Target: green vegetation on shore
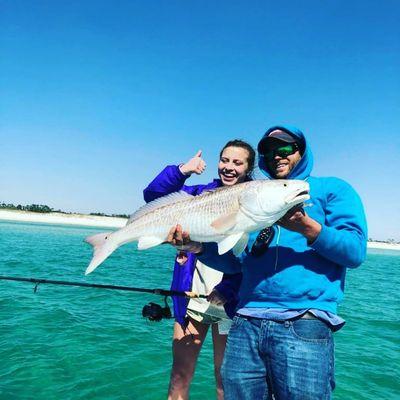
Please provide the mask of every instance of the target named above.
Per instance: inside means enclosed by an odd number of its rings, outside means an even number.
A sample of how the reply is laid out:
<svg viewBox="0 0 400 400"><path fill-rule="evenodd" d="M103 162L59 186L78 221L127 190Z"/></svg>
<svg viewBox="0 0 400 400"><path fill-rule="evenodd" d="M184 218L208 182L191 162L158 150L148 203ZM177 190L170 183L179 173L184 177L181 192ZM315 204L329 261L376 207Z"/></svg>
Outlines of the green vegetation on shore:
<svg viewBox="0 0 400 400"><path fill-rule="evenodd" d="M16 206L13 204L0 203L0 209L17 210L34 212L43 213L47 213L52 212L55 210L46 205L35 204L25 205L21 205L19 204ZM60 212L62 211L58 211L56 212Z"/></svg>
<svg viewBox="0 0 400 400"><path fill-rule="evenodd" d="M126 214L108 214L97 212L95 213L91 213L88 215L99 216L113 217L124 218L129 218L130 216Z"/></svg>
<svg viewBox="0 0 400 400"><path fill-rule="evenodd" d="M3 202L4 203L0 203L0 209L26 211L40 213L48 213L55 212L65 214L73 214L71 213L60 210L56 210L46 205L37 204L23 205L19 205L21 204L16 205L9 203L8 204ZM129 218L129 215L125 214L104 214L106 213L95 212L88 215L98 216L113 217L125 218Z"/></svg>
<svg viewBox="0 0 400 400"><path fill-rule="evenodd" d="M386 240L380 240L369 238L368 237L368 242L382 243L391 244L400 244L400 242L395 240L395 239L390 238Z"/></svg>

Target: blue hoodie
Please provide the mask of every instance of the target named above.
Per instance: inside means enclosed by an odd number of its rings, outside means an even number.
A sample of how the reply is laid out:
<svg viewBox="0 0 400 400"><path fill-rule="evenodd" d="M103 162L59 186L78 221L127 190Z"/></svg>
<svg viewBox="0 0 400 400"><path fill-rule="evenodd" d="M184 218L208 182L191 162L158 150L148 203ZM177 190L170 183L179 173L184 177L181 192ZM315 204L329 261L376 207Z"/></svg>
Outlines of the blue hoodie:
<svg viewBox="0 0 400 400"><path fill-rule="evenodd" d="M231 252L218 257L216 244L204 244L204 252L198 258L207 265L228 273L244 272L239 294L240 301L238 307L273 308L296 310L317 309L337 314L337 305L343 297L346 268L356 268L364 261L366 253L367 229L363 207L360 198L349 184L340 179L332 177L310 177L313 164L313 157L303 133L298 129L286 126L274 126L265 133L264 137L274 130L281 129L297 137L304 145L304 152L301 159L286 179L305 179L310 185L310 199L307 203L312 205L306 209L307 214L323 226L320 234L312 244L303 235L278 226L274 227L275 235L268 249L262 256L255 257L249 251L259 232L253 233L250 237L248 248L237 258ZM259 157L259 168L268 178L273 179L264 163L263 158Z"/></svg>

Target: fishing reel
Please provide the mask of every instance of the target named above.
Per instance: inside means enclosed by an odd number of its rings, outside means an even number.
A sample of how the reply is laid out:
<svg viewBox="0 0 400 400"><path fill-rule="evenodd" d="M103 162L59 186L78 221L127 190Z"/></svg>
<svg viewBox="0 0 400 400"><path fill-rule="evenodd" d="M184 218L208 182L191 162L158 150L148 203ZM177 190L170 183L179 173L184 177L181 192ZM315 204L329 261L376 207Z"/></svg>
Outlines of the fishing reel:
<svg viewBox="0 0 400 400"><path fill-rule="evenodd" d="M151 302L144 306L142 310L142 316L147 319L151 321L155 321L158 322L162 320L163 319L168 319L172 318L172 315L171 310L167 302L167 296L166 298L165 296L164 301L165 306L163 308L161 305Z"/></svg>

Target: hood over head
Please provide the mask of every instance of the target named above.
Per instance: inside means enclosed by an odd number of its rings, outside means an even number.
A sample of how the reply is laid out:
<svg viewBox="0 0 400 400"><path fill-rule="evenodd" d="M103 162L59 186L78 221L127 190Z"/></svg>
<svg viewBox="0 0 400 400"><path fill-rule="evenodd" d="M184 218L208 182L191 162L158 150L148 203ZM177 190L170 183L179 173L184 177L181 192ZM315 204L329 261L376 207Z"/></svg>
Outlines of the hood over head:
<svg viewBox="0 0 400 400"><path fill-rule="evenodd" d="M310 175L313 165L313 156L311 150L308 145L305 137L302 131L295 127L287 125L277 125L268 129L258 144L258 165L263 174L272 180L274 178L270 173L267 166L264 161L264 158L260 156L265 145L268 140L281 140L285 142L290 142L290 138L293 137L298 145L302 156L300 160L296 165L287 178L288 179L305 179ZM274 131L280 131L283 133L274 133L270 138L269 135ZM288 134L288 137L284 134Z"/></svg>

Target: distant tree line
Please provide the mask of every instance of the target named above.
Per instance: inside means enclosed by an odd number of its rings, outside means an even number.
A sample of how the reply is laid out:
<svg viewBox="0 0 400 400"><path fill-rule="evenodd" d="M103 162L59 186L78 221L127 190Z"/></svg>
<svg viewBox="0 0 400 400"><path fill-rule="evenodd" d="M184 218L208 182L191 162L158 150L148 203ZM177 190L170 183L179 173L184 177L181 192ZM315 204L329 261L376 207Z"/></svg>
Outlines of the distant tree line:
<svg viewBox="0 0 400 400"><path fill-rule="evenodd" d="M21 204L16 205L9 203L8 204L3 202L4 203L0 203L0 209L17 210L33 212L41 213L45 213L56 212L66 214L72 214L70 213L59 210L55 210L47 205L34 204L26 205L19 205ZM90 215L99 216L114 217L125 218L129 218L129 215L125 214L108 214L98 212L94 213L90 213Z"/></svg>
<svg viewBox="0 0 400 400"><path fill-rule="evenodd" d="M385 243L392 244L399 244L400 242L395 240L396 239L390 238L386 240L379 240L371 238L368 238L368 241L371 242Z"/></svg>
<svg viewBox="0 0 400 400"><path fill-rule="evenodd" d="M129 218L130 216L126 214L108 214L97 212L95 213L91 213L88 215L99 216L115 217L122 218Z"/></svg>

